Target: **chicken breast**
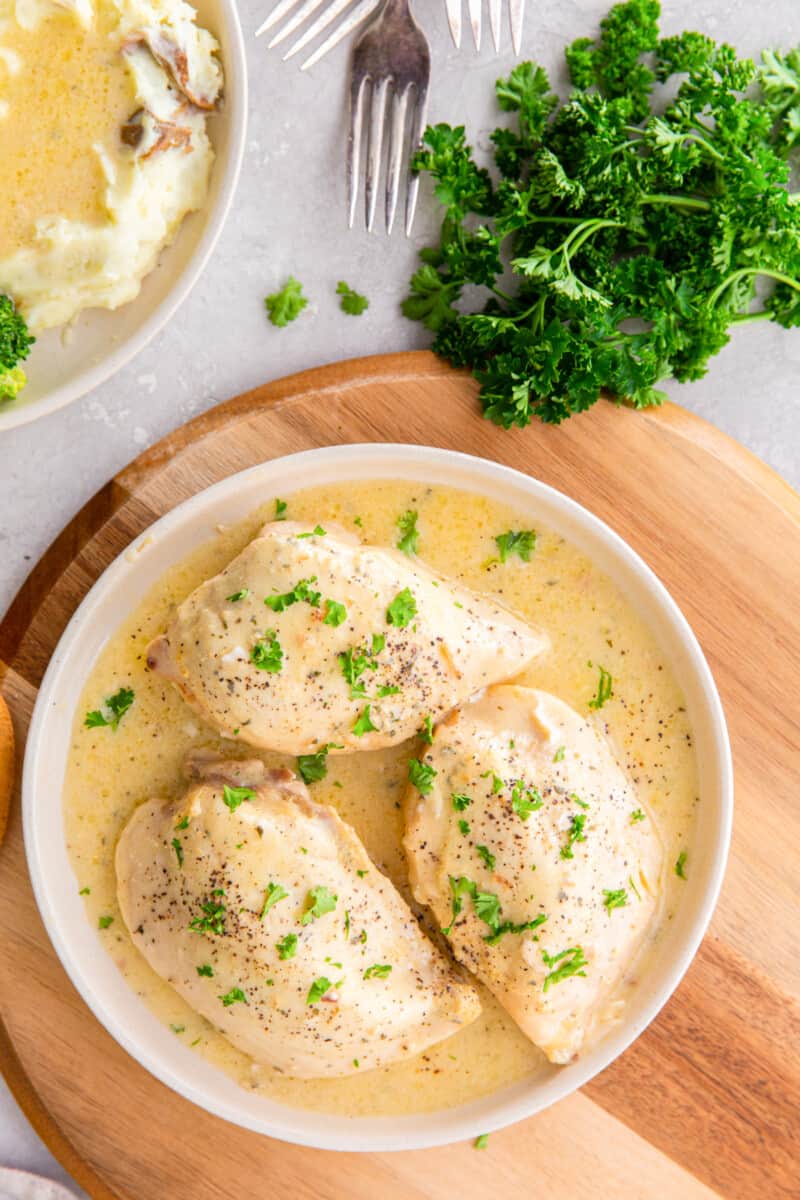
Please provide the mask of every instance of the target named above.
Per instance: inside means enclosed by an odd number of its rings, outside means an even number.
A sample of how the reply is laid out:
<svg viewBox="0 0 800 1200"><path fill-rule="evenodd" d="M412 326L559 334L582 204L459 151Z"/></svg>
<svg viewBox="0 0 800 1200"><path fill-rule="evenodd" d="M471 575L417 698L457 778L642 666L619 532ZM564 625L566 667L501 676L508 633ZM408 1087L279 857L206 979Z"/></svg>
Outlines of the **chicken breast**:
<svg viewBox="0 0 800 1200"><path fill-rule="evenodd" d="M663 851L653 823L596 725L550 694L522 687L497 686L438 726L406 802L406 848L415 898L432 908L456 955L496 996L527 1035L553 1062L567 1063L597 1038L622 1012L625 987L657 910Z"/></svg>
<svg viewBox="0 0 800 1200"><path fill-rule="evenodd" d="M515 675L547 647L547 639L495 603L449 581L398 552L363 545L343 531L285 521L270 523L220 574L201 585L182 603L169 627L148 649L148 666L176 682L186 698L213 727L258 747L298 755L329 748L333 753L374 750L412 737L428 715L436 719L484 686Z"/></svg>
<svg viewBox="0 0 800 1200"><path fill-rule="evenodd" d="M187 766L196 779L180 802L148 801L136 810L122 833L116 853L119 906L132 938L153 969L240 1049L258 1062L299 1078L337 1077L412 1057L475 1019L481 1008L476 992L426 937L400 894L369 858L356 834L331 808L313 803L304 784L286 770L267 770L260 761L224 762L199 756Z"/></svg>

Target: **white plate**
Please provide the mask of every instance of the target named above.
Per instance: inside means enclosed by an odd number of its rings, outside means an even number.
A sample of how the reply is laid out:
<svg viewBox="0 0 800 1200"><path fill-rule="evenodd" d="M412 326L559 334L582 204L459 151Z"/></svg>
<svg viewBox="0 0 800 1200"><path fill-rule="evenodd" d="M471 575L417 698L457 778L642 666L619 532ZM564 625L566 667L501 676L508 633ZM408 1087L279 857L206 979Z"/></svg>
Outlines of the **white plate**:
<svg viewBox="0 0 800 1200"><path fill-rule="evenodd" d="M129 1053L165 1084L209 1111L249 1129L289 1141L330 1149L378 1151L429 1147L475 1136L527 1117L574 1091L606 1066L642 1032L676 987L697 949L715 905L727 858L733 807L732 766L724 716L710 671L694 636L679 609L650 569L612 530L572 500L549 487L509 468L451 451L400 445L358 445L321 448L265 463L223 481L175 508L139 537L103 574L80 606L65 631L41 685L27 741L23 778L23 811L26 852L37 901L53 945L75 986L98 1018ZM217 525L234 523L274 496L285 497L304 486L376 478L401 478L476 491L512 506L566 537L614 579L653 631L684 692L694 732L700 771L700 802L691 873L679 909L621 1024L585 1057L566 1067L547 1066L535 1080L517 1082L487 1097L456 1108L418 1116L346 1118L292 1109L244 1090L178 1040L133 993L87 920L65 846L61 793L74 713L85 679L110 636L170 565L213 536Z"/></svg>
<svg viewBox="0 0 800 1200"><path fill-rule="evenodd" d="M58 327L41 334L24 365L29 382L15 403L0 407L0 432L35 420L83 396L118 371L164 327L199 278L222 230L240 173L247 125L247 69L243 39L235 0L192 0L200 25L214 33L220 43L224 77L224 105L209 119L207 129L216 153L207 200L201 210L186 217L171 245L162 253L154 270L145 279L137 299L113 311L96 308L85 310L66 334Z"/></svg>

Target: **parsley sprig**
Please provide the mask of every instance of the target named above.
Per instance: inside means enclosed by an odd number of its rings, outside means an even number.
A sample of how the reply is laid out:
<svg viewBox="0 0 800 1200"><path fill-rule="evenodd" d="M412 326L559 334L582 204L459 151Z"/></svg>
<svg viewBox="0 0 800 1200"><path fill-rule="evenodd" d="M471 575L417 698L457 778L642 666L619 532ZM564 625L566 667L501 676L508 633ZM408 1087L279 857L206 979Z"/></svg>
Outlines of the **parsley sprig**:
<svg viewBox="0 0 800 1200"><path fill-rule="evenodd" d="M578 38L565 52L573 90L563 102L551 90L547 72L532 62L521 63L495 85L498 105L513 121L493 132L493 172L476 163L463 126L440 124L427 129L414 168L430 174L444 212L438 245L424 250L402 311L435 332L434 350L457 366L469 366L480 384L483 413L501 427L524 426L535 416L553 424L592 406L604 391L641 409L663 401L662 381L699 379L739 324L765 318L788 328L800 324L800 206L789 190L789 158L800 143L800 54L765 51L758 66L698 32L658 38L659 0L630 0L614 6L600 24L599 36ZM465 287L485 289L473 311L459 304ZM668 91L653 95L654 83L668 83Z"/></svg>
<svg viewBox="0 0 800 1200"><path fill-rule="evenodd" d="M116 731L122 719L134 702L134 690L122 686L115 694L105 699L104 708L87 712L84 722L85 728L91 728L107 726Z"/></svg>

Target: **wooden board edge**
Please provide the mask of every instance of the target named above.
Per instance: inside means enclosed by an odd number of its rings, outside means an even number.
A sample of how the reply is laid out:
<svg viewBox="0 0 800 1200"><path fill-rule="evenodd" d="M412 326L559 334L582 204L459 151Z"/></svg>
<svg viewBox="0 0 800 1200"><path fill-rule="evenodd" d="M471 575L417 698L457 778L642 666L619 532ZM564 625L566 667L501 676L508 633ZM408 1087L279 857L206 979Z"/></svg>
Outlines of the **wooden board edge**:
<svg viewBox="0 0 800 1200"><path fill-rule="evenodd" d="M74 1181L94 1200L122 1200L121 1196L109 1188L84 1159L63 1132L39 1096L16 1053L4 1023L0 1019L0 1071L13 1097L23 1114L45 1146Z"/></svg>

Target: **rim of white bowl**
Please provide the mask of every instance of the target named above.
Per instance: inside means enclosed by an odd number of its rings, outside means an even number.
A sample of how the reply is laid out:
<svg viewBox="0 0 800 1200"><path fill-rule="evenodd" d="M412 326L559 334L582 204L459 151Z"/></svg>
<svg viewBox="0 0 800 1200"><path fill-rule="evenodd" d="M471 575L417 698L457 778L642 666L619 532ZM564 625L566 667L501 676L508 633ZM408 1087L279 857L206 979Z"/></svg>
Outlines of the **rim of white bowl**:
<svg viewBox="0 0 800 1200"><path fill-rule="evenodd" d="M124 1049L157 1079L201 1108L236 1125L281 1140L320 1149L373 1152L432 1148L493 1132L540 1112L580 1088L622 1054L652 1021L676 989L695 956L713 914L726 869L733 820L733 767L726 722L714 679L694 633L670 593L643 559L608 525L566 494L516 469L457 451L407 444L363 443L322 447L270 460L235 474L195 494L157 520L126 547L96 581L66 626L39 688L26 743L22 782L24 845L34 893L47 933L65 971L93 1014ZM195 1086L160 1059L155 1050L133 1038L115 1012L97 998L61 929L41 859L41 839L49 834L37 820L37 768L47 743L46 727L53 694L57 693L60 674L92 610L107 589L136 569L137 552L177 529L196 512L236 495L246 481L288 470L300 491L304 469L330 462L371 467L357 477L389 480L405 477L381 467L401 456L418 467L461 466L465 478L441 484L482 493L481 482L511 483L526 492L533 506L538 499L584 527L589 540L601 543L644 587L653 611L659 610L679 639L698 687L711 733L718 788L719 813L710 858L694 916L664 974L664 980L633 1020L624 1023L576 1063L560 1068L550 1081L532 1083L526 1092L524 1079L510 1086L515 1095L503 1100L503 1089L468 1105L408 1116L335 1118L325 1113L279 1105L283 1120L247 1115L208 1090ZM495 1097L499 1098L491 1113L472 1113ZM276 485L267 483L262 502L269 499ZM432 474L406 477L430 483ZM422 1125L411 1132L408 1125L422 1118ZM445 1118L445 1129L437 1129L438 1118ZM213 524L209 524L206 542L213 537Z"/></svg>
<svg viewBox="0 0 800 1200"><path fill-rule="evenodd" d="M238 185L245 147L248 118L248 81L245 45L236 0L219 0L226 13L227 62L225 69L225 103L231 114L229 132L230 144L213 211L190 259L163 300L155 307L145 322L115 351L65 385L56 388L43 398L0 413L0 433L31 423L75 402L112 377L137 355L162 331L191 292L204 271L222 232Z"/></svg>

